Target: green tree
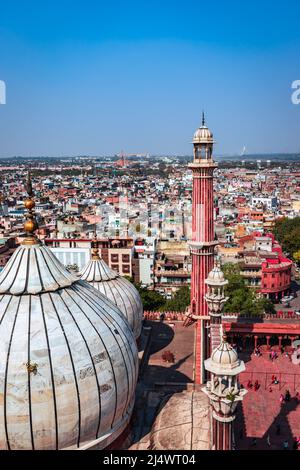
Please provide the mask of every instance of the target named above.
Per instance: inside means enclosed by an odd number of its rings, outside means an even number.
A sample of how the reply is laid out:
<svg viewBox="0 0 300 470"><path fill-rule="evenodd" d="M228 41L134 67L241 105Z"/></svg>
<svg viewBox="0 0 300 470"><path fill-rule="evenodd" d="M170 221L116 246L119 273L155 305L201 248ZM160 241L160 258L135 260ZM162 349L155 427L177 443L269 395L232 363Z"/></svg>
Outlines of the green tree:
<svg viewBox="0 0 300 470"><path fill-rule="evenodd" d="M262 313L264 312L268 314L274 314L276 311L273 303L268 299L264 298L259 298L261 299L256 299L254 304L256 309L258 313Z"/></svg>
<svg viewBox="0 0 300 470"><path fill-rule="evenodd" d="M300 264L300 250L297 251L293 253L293 257L294 261L298 264Z"/></svg>
<svg viewBox="0 0 300 470"><path fill-rule="evenodd" d="M190 302L190 290L189 286L185 285L178 289L171 300L166 301L165 305L163 308L164 311L185 311L186 307L189 306Z"/></svg>
<svg viewBox="0 0 300 470"><path fill-rule="evenodd" d="M283 251L289 253L287 254L293 258L296 262L296 260L293 255L300 251L300 217L297 217L293 219L284 218L276 221L275 226L273 231L276 238L281 245L283 249Z"/></svg>
<svg viewBox="0 0 300 470"><path fill-rule="evenodd" d="M137 289L138 290L141 297L142 302L144 310L148 311L152 311L161 310L165 303L166 302L164 297L156 291L150 290L144 287L143 286L142 288L140 283L138 284L134 284Z"/></svg>
<svg viewBox="0 0 300 470"><path fill-rule="evenodd" d="M229 298L224 307L224 312L231 313L235 313L257 315L264 313L275 313L275 309L274 306L270 300L263 298L258 298L255 291L246 285L244 278L240 274L240 264L231 264L227 263L222 267L225 277L229 282L225 289L225 293Z"/></svg>

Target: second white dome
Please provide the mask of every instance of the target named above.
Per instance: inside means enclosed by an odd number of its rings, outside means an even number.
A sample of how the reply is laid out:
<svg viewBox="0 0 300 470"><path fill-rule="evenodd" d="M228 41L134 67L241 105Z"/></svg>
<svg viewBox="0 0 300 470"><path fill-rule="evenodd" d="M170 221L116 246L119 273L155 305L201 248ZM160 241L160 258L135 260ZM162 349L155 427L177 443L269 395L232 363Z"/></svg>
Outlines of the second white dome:
<svg viewBox="0 0 300 470"><path fill-rule="evenodd" d="M127 319L131 327L136 339L140 337L143 317L143 305L139 294L136 288L127 280L114 271L98 256L93 257L81 272L79 277L90 284L115 304L121 311Z"/></svg>

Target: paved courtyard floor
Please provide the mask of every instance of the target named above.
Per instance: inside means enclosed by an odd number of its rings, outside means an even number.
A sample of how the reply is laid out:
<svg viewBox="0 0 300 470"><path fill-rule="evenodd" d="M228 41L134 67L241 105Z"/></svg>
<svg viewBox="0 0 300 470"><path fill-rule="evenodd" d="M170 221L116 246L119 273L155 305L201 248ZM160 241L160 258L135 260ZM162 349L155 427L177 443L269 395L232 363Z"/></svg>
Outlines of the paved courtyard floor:
<svg viewBox="0 0 300 470"><path fill-rule="evenodd" d="M296 395L300 390L300 366L292 364L290 359L281 354L273 363L269 358L269 353L264 349L262 357L257 357L252 354L240 353L240 358L245 361L246 369L240 376L240 381L246 389L249 379L254 383L257 379L261 387L256 391L250 389L238 411L235 423L236 450L278 450L283 448L283 440L287 439L291 449L294 436L300 437L300 401ZM193 327L186 328L179 322L170 323L148 322L152 329L150 349L147 363L141 376L137 391L137 398L133 420L134 436L132 449L147 449L149 445L149 433L162 401L166 396L193 386L194 336L195 331ZM162 355L165 350L173 353L175 360L174 364L163 362ZM280 403L279 396L289 389L292 399L288 402ZM278 376L279 384L271 385L272 375Z"/></svg>
<svg viewBox="0 0 300 470"><path fill-rule="evenodd" d="M137 394L134 412L132 421L133 429L133 440L131 449L138 450L144 450L149 449L150 441L150 431L161 404L164 398L193 386L194 342L194 327L185 328L181 322L169 322L147 321L146 325L152 327L150 348L147 363L141 375L137 389ZM165 351L170 351L174 356L174 363L168 363L163 360L162 356Z"/></svg>
<svg viewBox="0 0 300 470"><path fill-rule="evenodd" d="M296 395L297 391L300 397L300 366L292 364L285 355L280 355L273 363L269 358L269 354L265 351L261 357L257 357L253 355L241 354L240 357L245 361L246 371L240 375L240 381L246 389L249 379L254 383L257 379L260 385L259 390L248 389L248 392L239 411L235 425L237 442L236 443L237 449L251 449L256 450L269 449L274 450L283 448L283 441L287 439L291 449L294 436L300 437L300 401ZM289 390L292 398L289 402L280 403L280 394L284 395L286 390ZM272 385L272 375L278 376L279 385ZM256 443L252 440L256 438ZM270 443L268 446L268 439Z"/></svg>
<svg viewBox="0 0 300 470"><path fill-rule="evenodd" d="M193 381L194 345L194 327L185 328L181 322L149 322L152 328L151 343L147 368L144 374L144 381L152 386L154 383L163 382L169 382L188 383ZM165 362L162 357L163 353L169 350L174 356L174 363Z"/></svg>

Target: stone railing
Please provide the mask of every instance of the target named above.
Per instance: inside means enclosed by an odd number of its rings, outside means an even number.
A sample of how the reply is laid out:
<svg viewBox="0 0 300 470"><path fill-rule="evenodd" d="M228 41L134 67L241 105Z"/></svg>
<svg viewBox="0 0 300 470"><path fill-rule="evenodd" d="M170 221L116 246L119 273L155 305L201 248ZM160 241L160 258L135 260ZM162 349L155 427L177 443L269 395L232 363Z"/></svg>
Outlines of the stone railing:
<svg viewBox="0 0 300 470"><path fill-rule="evenodd" d="M274 314L258 314L256 315L252 314L224 313L221 318L226 321L236 321L239 317L240 319L261 320L265 320L263 321L272 320L292 319L300 321L300 315L298 315L293 311L279 311ZM164 315L163 319L166 321L184 321L186 318L185 312L171 311L162 312L156 311L144 311L144 318L148 320L161 320L161 315Z"/></svg>
<svg viewBox="0 0 300 470"><path fill-rule="evenodd" d="M144 318L148 320L161 320L161 315L163 314L164 315L163 319L165 320L163 321L183 321L187 318L184 312L169 311L164 312L152 311L144 311Z"/></svg>
<svg viewBox="0 0 300 470"><path fill-rule="evenodd" d="M180 269L176 270L155 270L155 275L158 277L191 277L191 272L188 271L183 269Z"/></svg>
<svg viewBox="0 0 300 470"><path fill-rule="evenodd" d="M249 271L243 270L245 271L241 271L241 273L240 273L242 277L245 277L250 278L248 277L255 278L261 278L262 276L262 271L252 272L254 271Z"/></svg>
<svg viewBox="0 0 300 470"><path fill-rule="evenodd" d="M224 313L221 317L225 320L229 320L233 321L238 318L256 320L254 319L267 320L271 320L292 319L300 321L300 315L297 315L294 311L290 310L292 311L277 311L276 313L272 314L263 313L263 314L250 314L228 313Z"/></svg>

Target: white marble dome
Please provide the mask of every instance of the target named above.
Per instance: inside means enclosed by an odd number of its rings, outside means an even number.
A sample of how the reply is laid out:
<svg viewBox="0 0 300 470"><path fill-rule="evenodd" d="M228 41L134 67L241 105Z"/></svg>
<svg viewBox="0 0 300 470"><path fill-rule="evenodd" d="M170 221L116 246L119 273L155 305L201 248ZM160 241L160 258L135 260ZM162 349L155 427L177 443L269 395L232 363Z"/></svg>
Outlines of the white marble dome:
<svg viewBox="0 0 300 470"><path fill-rule="evenodd" d="M213 135L209 128L204 125L203 125L199 128L198 128L194 134L193 139L193 143L213 143Z"/></svg>
<svg viewBox="0 0 300 470"><path fill-rule="evenodd" d="M181 450L185 451L196 450L210 450L212 447L212 431L211 410L208 397L199 389L188 390L168 396L162 401L161 407L150 432L150 450Z"/></svg>
<svg viewBox="0 0 300 470"><path fill-rule="evenodd" d="M127 319L130 325L136 339L140 336L141 332L143 316L143 305L139 294L136 288L126 279L121 276L110 268L97 254L93 254L92 258L81 272L79 277L90 284L115 304L121 311Z"/></svg>
<svg viewBox="0 0 300 470"><path fill-rule="evenodd" d="M211 363L217 365L215 366L220 366L232 369L236 367L239 363L239 360L238 355L236 351L227 341L223 340L222 340L219 346L212 352L211 357Z"/></svg>
<svg viewBox="0 0 300 470"><path fill-rule="evenodd" d="M224 286L228 284L228 282L225 278L224 274L220 267L217 265L215 265L211 271L210 271L206 280L205 281L206 284L213 286Z"/></svg>
<svg viewBox="0 0 300 470"><path fill-rule="evenodd" d="M117 307L93 287L75 277L67 271L48 248L42 245L33 237L32 242L19 247L0 274L0 449L25 450L104 448L120 435L128 423L133 408L138 368L138 360L136 343L128 322Z"/></svg>

